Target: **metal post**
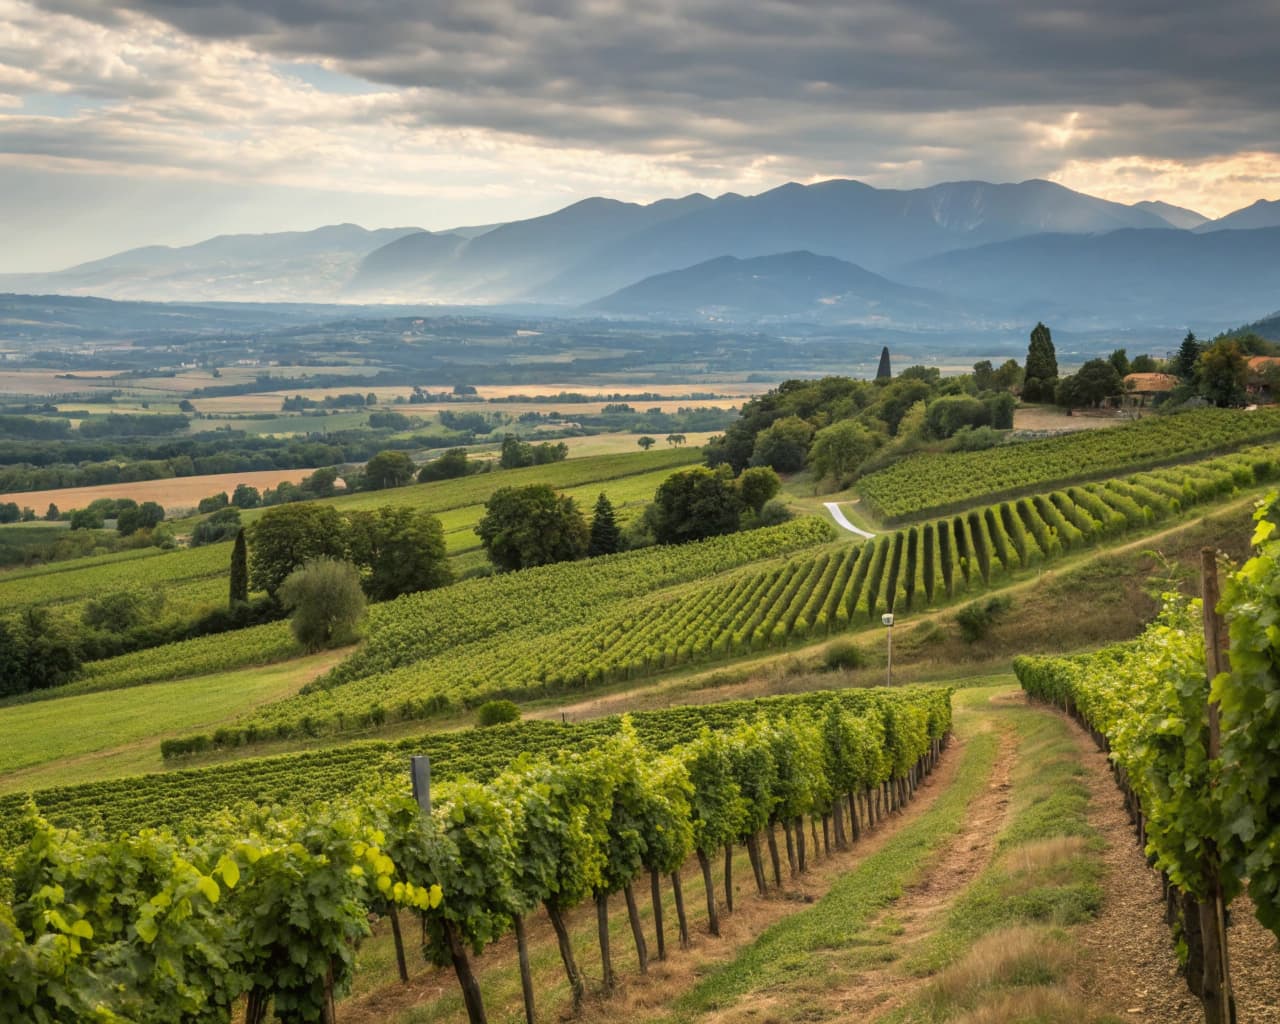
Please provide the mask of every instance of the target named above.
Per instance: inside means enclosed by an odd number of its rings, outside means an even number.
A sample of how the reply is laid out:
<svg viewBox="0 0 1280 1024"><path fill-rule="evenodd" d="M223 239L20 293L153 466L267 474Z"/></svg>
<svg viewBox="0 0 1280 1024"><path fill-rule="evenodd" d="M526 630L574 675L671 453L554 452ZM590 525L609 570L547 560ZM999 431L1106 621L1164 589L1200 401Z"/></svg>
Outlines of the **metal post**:
<svg viewBox="0 0 1280 1024"><path fill-rule="evenodd" d="M887 665L886 686L892 686L892 629L894 622L894 615L890 612L882 615L882 623L887 627Z"/></svg>
<svg viewBox="0 0 1280 1024"><path fill-rule="evenodd" d="M424 814L430 815L431 811L430 786L430 759L427 755L411 756L411 776L413 796Z"/></svg>

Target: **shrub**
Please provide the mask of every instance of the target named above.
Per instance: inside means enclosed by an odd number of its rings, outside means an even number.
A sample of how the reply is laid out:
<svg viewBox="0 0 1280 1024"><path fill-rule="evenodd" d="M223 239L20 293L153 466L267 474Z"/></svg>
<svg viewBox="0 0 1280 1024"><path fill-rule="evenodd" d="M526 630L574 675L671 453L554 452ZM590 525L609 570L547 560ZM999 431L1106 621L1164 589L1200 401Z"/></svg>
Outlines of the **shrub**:
<svg viewBox="0 0 1280 1024"><path fill-rule="evenodd" d="M510 700L492 700L481 705L478 710L478 726L487 727L514 721L520 719L520 712L518 706Z"/></svg>
<svg viewBox="0 0 1280 1024"><path fill-rule="evenodd" d="M828 646L823 657L823 665L829 671L855 669L865 667L867 660L865 653L852 641L840 640Z"/></svg>
<svg viewBox="0 0 1280 1024"><path fill-rule="evenodd" d="M997 595L982 601L974 602L961 608L956 614L956 621L960 629L962 637L966 643L972 644L986 637L995 621L1012 607L1012 599L1006 595Z"/></svg>
<svg viewBox="0 0 1280 1024"><path fill-rule="evenodd" d="M281 604L292 613L291 627L296 639L311 652L355 639L357 627L365 611L365 599L357 569L352 563L326 558L309 561L289 575L278 590Z"/></svg>

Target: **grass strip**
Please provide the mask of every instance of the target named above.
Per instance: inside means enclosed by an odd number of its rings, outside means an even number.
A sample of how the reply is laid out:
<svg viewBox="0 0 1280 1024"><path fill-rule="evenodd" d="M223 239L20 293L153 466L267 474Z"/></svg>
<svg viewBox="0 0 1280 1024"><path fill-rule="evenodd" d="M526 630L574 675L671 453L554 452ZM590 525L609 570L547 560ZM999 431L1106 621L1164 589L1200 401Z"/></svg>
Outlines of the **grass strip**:
<svg viewBox="0 0 1280 1024"><path fill-rule="evenodd" d="M672 1021L686 1020L722 1007L745 994L778 983L797 971L805 971L810 951L853 946L877 912L900 896L928 859L959 831L971 801L983 790L994 767L999 739L993 731L970 736L960 752L961 761L955 781L922 816L904 827L879 850L835 882L830 891L813 906L772 925L738 957L708 974L697 986L675 1003Z"/></svg>

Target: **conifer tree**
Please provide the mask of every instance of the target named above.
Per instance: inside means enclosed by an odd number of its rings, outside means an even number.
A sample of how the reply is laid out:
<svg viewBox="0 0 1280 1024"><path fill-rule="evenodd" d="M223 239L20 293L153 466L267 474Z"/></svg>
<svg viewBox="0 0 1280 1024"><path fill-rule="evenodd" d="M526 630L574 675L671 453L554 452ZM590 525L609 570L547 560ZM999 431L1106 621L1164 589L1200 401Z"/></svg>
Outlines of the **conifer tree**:
<svg viewBox="0 0 1280 1024"><path fill-rule="evenodd" d="M1049 328L1039 321L1031 333L1026 365L1023 397L1031 401L1052 400L1058 374L1056 355Z"/></svg>
<svg viewBox="0 0 1280 1024"><path fill-rule="evenodd" d="M889 348L886 346L882 348L876 376L875 380L888 380L892 378Z"/></svg>
<svg viewBox="0 0 1280 1024"><path fill-rule="evenodd" d="M233 608L238 603L248 602L248 578L247 549L244 530L240 529L236 535L232 553L230 573L230 603Z"/></svg>
<svg viewBox="0 0 1280 1024"><path fill-rule="evenodd" d="M599 496L593 513L588 550L588 557L615 553L621 549L621 534L616 522L614 508L603 492Z"/></svg>

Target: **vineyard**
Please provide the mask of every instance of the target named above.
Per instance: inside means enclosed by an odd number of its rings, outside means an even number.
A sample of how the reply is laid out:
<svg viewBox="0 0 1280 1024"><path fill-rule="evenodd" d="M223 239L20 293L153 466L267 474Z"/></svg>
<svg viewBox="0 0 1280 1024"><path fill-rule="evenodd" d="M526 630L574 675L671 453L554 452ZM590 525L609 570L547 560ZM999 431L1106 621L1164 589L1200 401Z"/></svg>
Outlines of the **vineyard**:
<svg viewBox="0 0 1280 1024"><path fill-rule="evenodd" d="M648 729L625 722L561 728L561 738L594 731L572 751L508 729L504 746L527 755L478 781L461 776L433 784L428 815L405 793L404 765L396 781L362 775L363 789L349 800L353 779L335 780L328 799L291 811L253 806L217 815L226 791L199 811L199 833L182 841L165 829L106 839L100 833L60 832L28 810L9 815L9 904L0 907L0 1001L8 1020L125 1019L144 1021L225 1020L242 1004L248 1024L264 1022L270 1005L284 1022L332 1018L333 1000L351 985L357 942L368 934L371 914L391 918L404 977L398 911L406 909L421 916L425 955L455 968L472 1021L485 1019L469 958L514 929L526 978L524 918L542 907L555 927L575 1005L585 991L562 916L579 903L594 901L601 930L606 990L613 980L606 930L610 895L624 892L642 970L647 956L632 884L649 878L660 955L664 955L661 888L665 878L674 889L680 937L689 938L681 890L681 866L695 855L703 873L710 932L720 934L711 860L723 856L730 913L734 848L745 846L760 895L783 884L780 829L791 876L821 849L842 848L908 800L940 754L951 725L950 692L937 688L821 694L658 713ZM437 780L449 774L447 757L435 767ZM525 985L529 1019L533 1019L533 988ZM114 810L99 792L97 807ZM806 817L814 845L807 853Z"/></svg>
<svg viewBox="0 0 1280 1024"><path fill-rule="evenodd" d="M1227 1019L1224 955L1218 951L1226 942L1222 908L1246 887L1261 924L1280 936L1280 762L1276 745L1280 730L1280 686L1277 679L1275 627L1280 613L1280 540L1274 539L1273 504L1257 513L1256 556L1230 576L1218 610L1230 625L1229 652L1213 651L1213 667L1207 669L1205 637L1219 635L1215 626L1202 626L1200 602L1169 601L1161 618L1136 641L1075 658L1021 657L1014 662L1019 681L1032 697L1058 705L1076 717L1108 752L1141 841L1164 879L1169 902L1168 920L1176 921L1189 958L1188 981L1210 1010L1210 1019Z"/></svg>
<svg viewBox="0 0 1280 1024"><path fill-rule="evenodd" d="M1012 444L981 451L914 455L866 477L856 487L872 512L888 523L952 510L980 497L1000 496L1035 489L1051 489L1072 480L1134 470L1213 452L1222 452L1280 436L1280 407L1268 407L1250 411L1207 408L1169 416L1150 418L1109 430L1083 431L1049 439Z"/></svg>
<svg viewBox="0 0 1280 1024"><path fill-rule="evenodd" d="M539 569L537 600L557 612L523 625L526 573L477 582L470 595L493 594L483 615L460 603L453 611L444 599L461 588L403 598L378 608L364 649L309 691L261 709L238 725L162 743L165 758L300 736L340 735L425 717L499 698L526 699L640 679L680 666L715 661L804 642L878 621L881 612L925 610L977 591L1085 546L1163 521L1186 508L1280 476L1276 449L1255 449L1213 460L1007 502L898 531L862 544L831 545L770 567L741 569L727 576L678 587L671 584L730 567L730 559L705 554L748 542L753 533L703 543L702 556L687 548L670 549L671 575L638 576L634 600L622 600L625 576L613 591L590 590L590 573L610 579L609 560ZM509 608L496 597L507 578L518 597ZM641 565L639 552L614 558L615 564ZM744 563L766 556L763 550L741 557Z"/></svg>

